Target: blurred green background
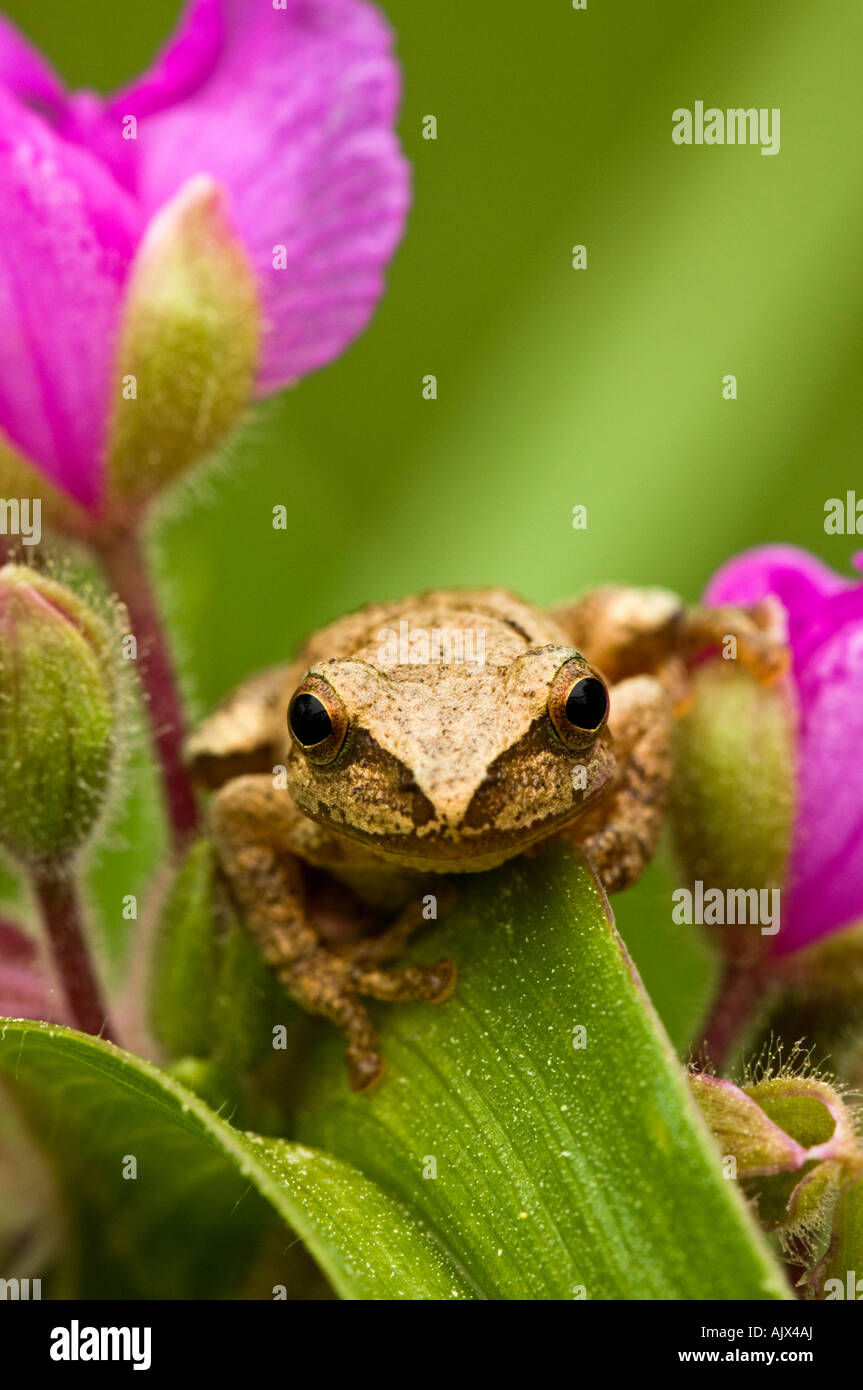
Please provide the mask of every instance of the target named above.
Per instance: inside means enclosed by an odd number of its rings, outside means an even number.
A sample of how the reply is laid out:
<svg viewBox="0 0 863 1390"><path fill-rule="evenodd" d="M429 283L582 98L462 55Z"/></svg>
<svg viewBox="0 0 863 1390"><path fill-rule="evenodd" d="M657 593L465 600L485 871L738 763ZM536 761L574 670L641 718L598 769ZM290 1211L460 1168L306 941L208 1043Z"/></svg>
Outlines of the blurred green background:
<svg viewBox="0 0 863 1390"><path fill-rule="evenodd" d="M169 509L157 532L163 591L192 708L203 712L240 677L288 654L305 631L353 606L433 585L500 583L543 603L601 580L667 585L693 600L724 558L752 544L785 540L814 550L839 569L847 566L855 539L824 535L824 502L858 482L863 260L860 255L863 8L857 0L779 0L698 7L680 0L572 6L570 1L386 0L406 75L401 134L414 167L415 206L383 303L369 331L338 363L266 405L189 505ZM176 0L118 7L115 0L7 0L6 10L49 54L71 85L110 89L146 66L180 11ZM710 976L702 949L684 929L669 937L667 882L657 867L643 886L617 902L621 923L673 1035L682 1043L698 1017ZM781 152L769 159L755 147L677 147L671 141L671 112L700 98L708 105L781 108ZM132 799L106 852L111 902L127 891L136 839L152 837L152 808L141 794ZM588 269L571 269L573 244L588 246ZM288 506L288 531L272 530L272 507ZM738 376L738 400L722 400L724 374ZM438 376L438 400L422 399L422 377ZM587 531L572 530L572 507L587 506ZM439 120L435 143L420 136L427 113Z"/></svg>

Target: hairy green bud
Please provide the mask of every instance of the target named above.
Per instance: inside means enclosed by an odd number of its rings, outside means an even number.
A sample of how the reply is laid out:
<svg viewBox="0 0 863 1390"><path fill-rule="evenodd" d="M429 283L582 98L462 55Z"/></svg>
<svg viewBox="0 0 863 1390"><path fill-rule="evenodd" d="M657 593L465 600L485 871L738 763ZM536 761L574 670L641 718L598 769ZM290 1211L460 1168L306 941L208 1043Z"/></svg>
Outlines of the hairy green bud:
<svg viewBox="0 0 863 1390"><path fill-rule="evenodd" d="M117 669L108 628L80 598L62 585L27 567L7 564L0 573L0 846L30 865L65 858L87 840L99 816L107 793L114 746Z"/></svg>
<svg viewBox="0 0 863 1390"><path fill-rule="evenodd" d="M259 353L260 311L255 275L243 246L231 228L220 185L204 175L190 179L151 222L133 265L120 341L117 397L108 449L108 479L111 508L115 514L135 510L215 448L238 422L253 393Z"/></svg>
<svg viewBox="0 0 863 1390"><path fill-rule="evenodd" d="M691 705L676 727L674 769L669 810L677 861L685 884L701 883L704 890L780 890L784 886L792 833L795 792L795 761L792 705L782 683L765 685L737 663L713 659L694 672ZM727 926L722 929L723 943L728 950L741 933Z"/></svg>

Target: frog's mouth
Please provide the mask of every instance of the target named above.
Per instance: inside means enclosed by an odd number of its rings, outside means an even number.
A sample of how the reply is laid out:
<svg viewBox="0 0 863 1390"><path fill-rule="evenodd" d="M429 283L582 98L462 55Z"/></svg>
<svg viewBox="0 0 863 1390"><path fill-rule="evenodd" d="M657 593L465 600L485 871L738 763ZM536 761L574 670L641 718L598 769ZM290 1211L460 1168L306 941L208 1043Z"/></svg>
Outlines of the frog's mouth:
<svg viewBox="0 0 863 1390"><path fill-rule="evenodd" d="M498 865L569 827L608 790L614 776L614 760L609 747L593 751L589 783L584 789L574 782L573 768L568 762L555 764L542 781L525 773L517 780L505 766L489 777L461 804L451 799L435 801L404 775L383 804L368 796L368 787L357 788L357 796L346 812L343 794L338 811L322 797L294 793L303 811L312 819L388 861L427 872L473 872Z"/></svg>
<svg viewBox="0 0 863 1390"><path fill-rule="evenodd" d="M550 815L529 827L519 827L503 833L496 830L470 834L460 827L431 828L429 833L373 834L347 823L340 823L321 815L311 815L318 822L371 852L374 856L394 865L424 872L445 874L481 872L498 866L561 832L579 816L577 807L567 815Z"/></svg>
<svg viewBox="0 0 863 1390"><path fill-rule="evenodd" d="M479 872L495 867L541 843L561 831L577 817L577 813L568 817L550 817L531 829L522 829L503 836L498 834L469 836L459 833L454 839L446 830L421 838L417 836L399 840L395 837L363 838L363 843L376 854L389 862L426 872L451 873Z"/></svg>

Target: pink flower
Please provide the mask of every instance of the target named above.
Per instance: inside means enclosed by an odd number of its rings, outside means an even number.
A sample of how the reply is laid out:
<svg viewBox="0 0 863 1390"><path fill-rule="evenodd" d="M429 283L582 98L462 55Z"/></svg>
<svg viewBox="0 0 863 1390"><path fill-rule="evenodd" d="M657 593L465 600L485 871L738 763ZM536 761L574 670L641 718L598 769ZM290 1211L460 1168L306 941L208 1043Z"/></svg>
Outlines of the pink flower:
<svg viewBox="0 0 863 1390"><path fill-rule="evenodd" d="M797 711L796 815L787 887L783 895L782 928L776 942L777 954L789 953L863 917L863 623L863 583L841 577L811 555L791 547L769 546L748 552L726 564L710 582L705 601L714 604L753 604L771 593L781 602L787 613ZM854 564L863 569L863 556L857 556Z"/></svg>
<svg viewBox="0 0 863 1390"><path fill-rule="evenodd" d="M93 513L100 508L121 315L132 260L150 221L192 176L209 174L226 192L229 215L257 275L264 326L258 393L273 392L334 359L365 328L383 291L383 272L401 236L409 200L409 176L393 128L401 87L389 29L375 9L361 0L265 0L191 0L177 33L147 73L124 91L104 99L88 92L69 94L42 58L0 17L0 431L49 479Z"/></svg>

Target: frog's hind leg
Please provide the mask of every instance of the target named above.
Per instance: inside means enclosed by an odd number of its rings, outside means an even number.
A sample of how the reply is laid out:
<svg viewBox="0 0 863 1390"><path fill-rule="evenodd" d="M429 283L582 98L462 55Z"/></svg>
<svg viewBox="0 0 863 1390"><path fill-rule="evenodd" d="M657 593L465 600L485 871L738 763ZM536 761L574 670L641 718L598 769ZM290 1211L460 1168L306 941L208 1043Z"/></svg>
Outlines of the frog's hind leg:
<svg viewBox="0 0 863 1390"><path fill-rule="evenodd" d="M286 667L276 667L250 678L208 716L185 742L184 759L196 783L214 790L234 777L270 770L278 761L278 735L282 730L285 715L279 722L278 713L284 697Z"/></svg>
<svg viewBox="0 0 863 1390"><path fill-rule="evenodd" d="M383 1074L384 1063L377 1047L377 1035L361 996L393 1001L412 999L440 1002L451 994L455 981L455 965L446 959L425 967L393 968L379 962L403 950L410 930L418 924L415 915L397 923L389 934L334 951L325 948L307 912L305 881L300 860L288 849L299 813L285 791L274 789L271 776L244 776L231 781L216 794L211 809L212 830L225 872L249 930L253 933L267 962L284 988L302 1007L330 1019L346 1033L350 1084L355 1091L369 1089Z"/></svg>

